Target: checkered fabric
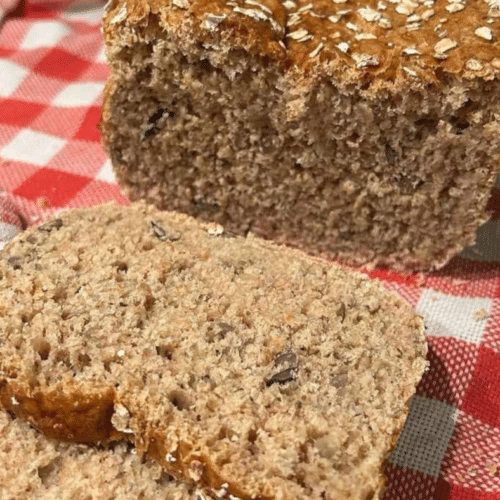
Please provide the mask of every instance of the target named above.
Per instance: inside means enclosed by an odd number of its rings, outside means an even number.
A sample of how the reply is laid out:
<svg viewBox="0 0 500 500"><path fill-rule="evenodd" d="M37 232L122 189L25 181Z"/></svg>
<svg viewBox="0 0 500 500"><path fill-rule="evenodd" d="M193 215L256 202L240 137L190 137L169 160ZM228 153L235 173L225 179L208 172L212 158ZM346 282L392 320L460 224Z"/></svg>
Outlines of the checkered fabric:
<svg viewBox="0 0 500 500"><path fill-rule="evenodd" d="M404 298L425 317L429 344L429 368L418 387L404 430L386 468L389 486L383 500L500 500L500 185L499 181L490 200L491 221L479 229L476 245L468 248L439 272L404 275L378 270L367 272ZM108 73L100 28L103 5L95 0L79 1L29 0L21 4L14 0L0 0L0 246L28 225L36 223L65 208L89 206L112 200L125 204L129 203L115 182L110 162L103 149L96 126L100 115L101 92Z"/></svg>

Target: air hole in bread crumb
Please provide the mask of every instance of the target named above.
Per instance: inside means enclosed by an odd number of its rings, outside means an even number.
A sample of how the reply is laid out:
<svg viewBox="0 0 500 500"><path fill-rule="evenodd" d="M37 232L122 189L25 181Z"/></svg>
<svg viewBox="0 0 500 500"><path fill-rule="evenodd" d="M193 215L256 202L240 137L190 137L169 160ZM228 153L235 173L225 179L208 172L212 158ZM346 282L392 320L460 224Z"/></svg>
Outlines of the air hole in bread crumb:
<svg viewBox="0 0 500 500"><path fill-rule="evenodd" d="M145 251L149 251L153 249L154 247L154 243L151 241L145 241L142 246L142 250Z"/></svg>
<svg viewBox="0 0 500 500"><path fill-rule="evenodd" d="M216 465L220 468L221 468L225 465L231 462L231 458L229 456L221 455L217 455L215 459Z"/></svg>
<svg viewBox="0 0 500 500"><path fill-rule="evenodd" d="M439 121L439 119L431 117L425 117L419 119L415 121L415 125L417 129L416 138L418 141L422 140L425 131L429 131L430 135L436 133L437 128Z"/></svg>
<svg viewBox="0 0 500 500"><path fill-rule="evenodd" d="M51 346L49 342L45 339L41 337L38 337L33 339L32 344L33 347L42 360L47 360L49 356L51 350Z"/></svg>
<svg viewBox="0 0 500 500"><path fill-rule="evenodd" d="M7 261L13 268L15 270L21 269L22 265L22 257L20 256L12 256L8 258Z"/></svg>
<svg viewBox="0 0 500 500"><path fill-rule="evenodd" d="M374 496L376 495L375 490L371 489L370 489L364 497L363 500L371 500L376 497Z"/></svg>
<svg viewBox="0 0 500 500"><path fill-rule="evenodd" d="M299 458L298 459L301 464L304 463L309 463L309 459L307 451L308 447L307 443L301 443L299 446L298 456Z"/></svg>
<svg viewBox="0 0 500 500"><path fill-rule="evenodd" d="M75 264L71 266L70 266L73 271L80 272L82 270L82 266L81 262L79 262Z"/></svg>
<svg viewBox="0 0 500 500"><path fill-rule="evenodd" d="M54 472L58 465L58 459L56 458L44 466L39 466L37 469L37 473L41 481L44 486L50 485L52 482L50 479L50 477Z"/></svg>
<svg viewBox="0 0 500 500"><path fill-rule="evenodd" d="M170 345L166 344L162 344L164 345L160 345L156 346L156 352L159 356L169 359L167 360L171 360L173 356L174 351L174 347Z"/></svg>
<svg viewBox="0 0 500 500"><path fill-rule="evenodd" d="M182 391L178 390L175 390L170 393L168 397L173 406L174 406L181 411L188 410L193 404L189 397Z"/></svg>
<svg viewBox="0 0 500 500"><path fill-rule="evenodd" d="M58 303L65 300L67 297L67 291L64 287L59 287L54 290L52 298L54 302Z"/></svg>
<svg viewBox="0 0 500 500"><path fill-rule="evenodd" d="M24 324L28 323L32 320L35 315L35 312L33 311L28 314L22 314L21 316L21 320Z"/></svg>
<svg viewBox="0 0 500 500"><path fill-rule="evenodd" d="M251 443L253 444L257 440L258 434L256 429L255 428L251 428L248 432L247 436L247 440Z"/></svg>
<svg viewBox="0 0 500 500"><path fill-rule="evenodd" d="M56 363L60 363L68 367L70 367L71 366L70 357L68 349L59 349L55 352L54 359Z"/></svg>
<svg viewBox="0 0 500 500"><path fill-rule="evenodd" d="M91 362L92 361L90 356L86 353L79 353L77 358L79 363L81 366L82 367L90 366Z"/></svg>
<svg viewBox="0 0 500 500"><path fill-rule="evenodd" d="M115 261L112 265L117 268L117 272L126 273L127 273L128 269L128 264L122 261Z"/></svg>
<svg viewBox="0 0 500 500"><path fill-rule="evenodd" d="M226 425L221 425L217 437L218 440L222 440L226 438L230 438L233 433L232 432Z"/></svg>

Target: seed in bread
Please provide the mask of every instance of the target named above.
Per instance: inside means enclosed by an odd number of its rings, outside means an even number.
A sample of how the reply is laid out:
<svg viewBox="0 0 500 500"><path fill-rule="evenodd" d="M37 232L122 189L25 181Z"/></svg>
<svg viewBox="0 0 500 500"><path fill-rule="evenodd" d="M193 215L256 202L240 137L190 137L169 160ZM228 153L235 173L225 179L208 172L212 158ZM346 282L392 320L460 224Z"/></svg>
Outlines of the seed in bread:
<svg viewBox="0 0 500 500"><path fill-rule="evenodd" d="M138 452L154 458L170 475L243 500L300 499L319 500L379 498L384 486L383 466L402 429L410 400L426 364L426 346L422 319L403 300L360 273L348 272L339 266L252 236L230 238L184 214L161 212L142 203L125 207L110 205L59 214L60 228L49 232L30 228L7 245L0 257L0 405L50 437L84 443L132 442ZM8 261L17 255L23 264L16 269ZM162 236L177 233L173 241Z"/></svg>

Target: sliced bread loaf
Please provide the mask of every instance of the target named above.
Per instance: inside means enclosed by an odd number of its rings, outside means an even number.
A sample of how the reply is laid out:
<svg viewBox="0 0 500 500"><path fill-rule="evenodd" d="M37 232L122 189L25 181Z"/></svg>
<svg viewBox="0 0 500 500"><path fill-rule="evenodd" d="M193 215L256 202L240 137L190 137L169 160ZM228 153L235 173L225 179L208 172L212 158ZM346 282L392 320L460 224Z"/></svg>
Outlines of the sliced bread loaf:
<svg viewBox="0 0 500 500"><path fill-rule="evenodd" d="M111 0L103 25L111 73L104 95L102 133L118 180L132 199L145 199L164 209L180 211L219 223L240 234L251 231L260 236L295 245L312 253L323 253L359 264L380 264L402 269L437 269L474 240L477 227L488 219L487 202L500 167L500 12L498 0L422 0L334 0Z"/></svg>
<svg viewBox="0 0 500 500"><path fill-rule="evenodd" d="M140 202L129 207L109 206L67 212L40 227L29 229L6 246L0 261L0 401L3 408L26 420L49 436L84 443L130 440L140 453L152 455L170 474L210 487L221 497L248 499L377 500L384 484L383 466L403 427L411 395L425 368L426 346L422 320L405 302L365 276L254 237L234 237L219 226L202 225L185 214L161 212Z"/></svg>
<svg viewBox="0 0 500 500"><path fill-rule="evenodd" d="M164 472L158 464L150 460L141 459L127 443L118 443L110 448L73 444L48 439L19 419L11 419L4 411L0 414L0 500L199 500L194 487L180 483Z"/></svg>

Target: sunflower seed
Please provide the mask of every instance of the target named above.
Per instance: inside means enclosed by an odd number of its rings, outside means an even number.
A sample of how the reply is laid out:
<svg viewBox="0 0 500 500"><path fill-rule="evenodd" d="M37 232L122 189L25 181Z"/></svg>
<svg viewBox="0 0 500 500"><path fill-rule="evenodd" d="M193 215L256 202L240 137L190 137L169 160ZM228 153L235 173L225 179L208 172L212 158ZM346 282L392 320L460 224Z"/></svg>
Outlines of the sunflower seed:
<svg viewBox="0 0 500 500"><path fill-rule="evenodd" d="M291 381L295 380L296 378L297 367L292 367L277 373L268 379L266 381L266 386L269 387L275 383L284 384Z"/></svg>
<svg viewBox="0 0 500 500"><path fill-rule="evenodd" d="M39 231L43 231L50 232L55 229L55 230L59 230L63 225L63 221L59 218L39 227L38 228Z"/></svg>

